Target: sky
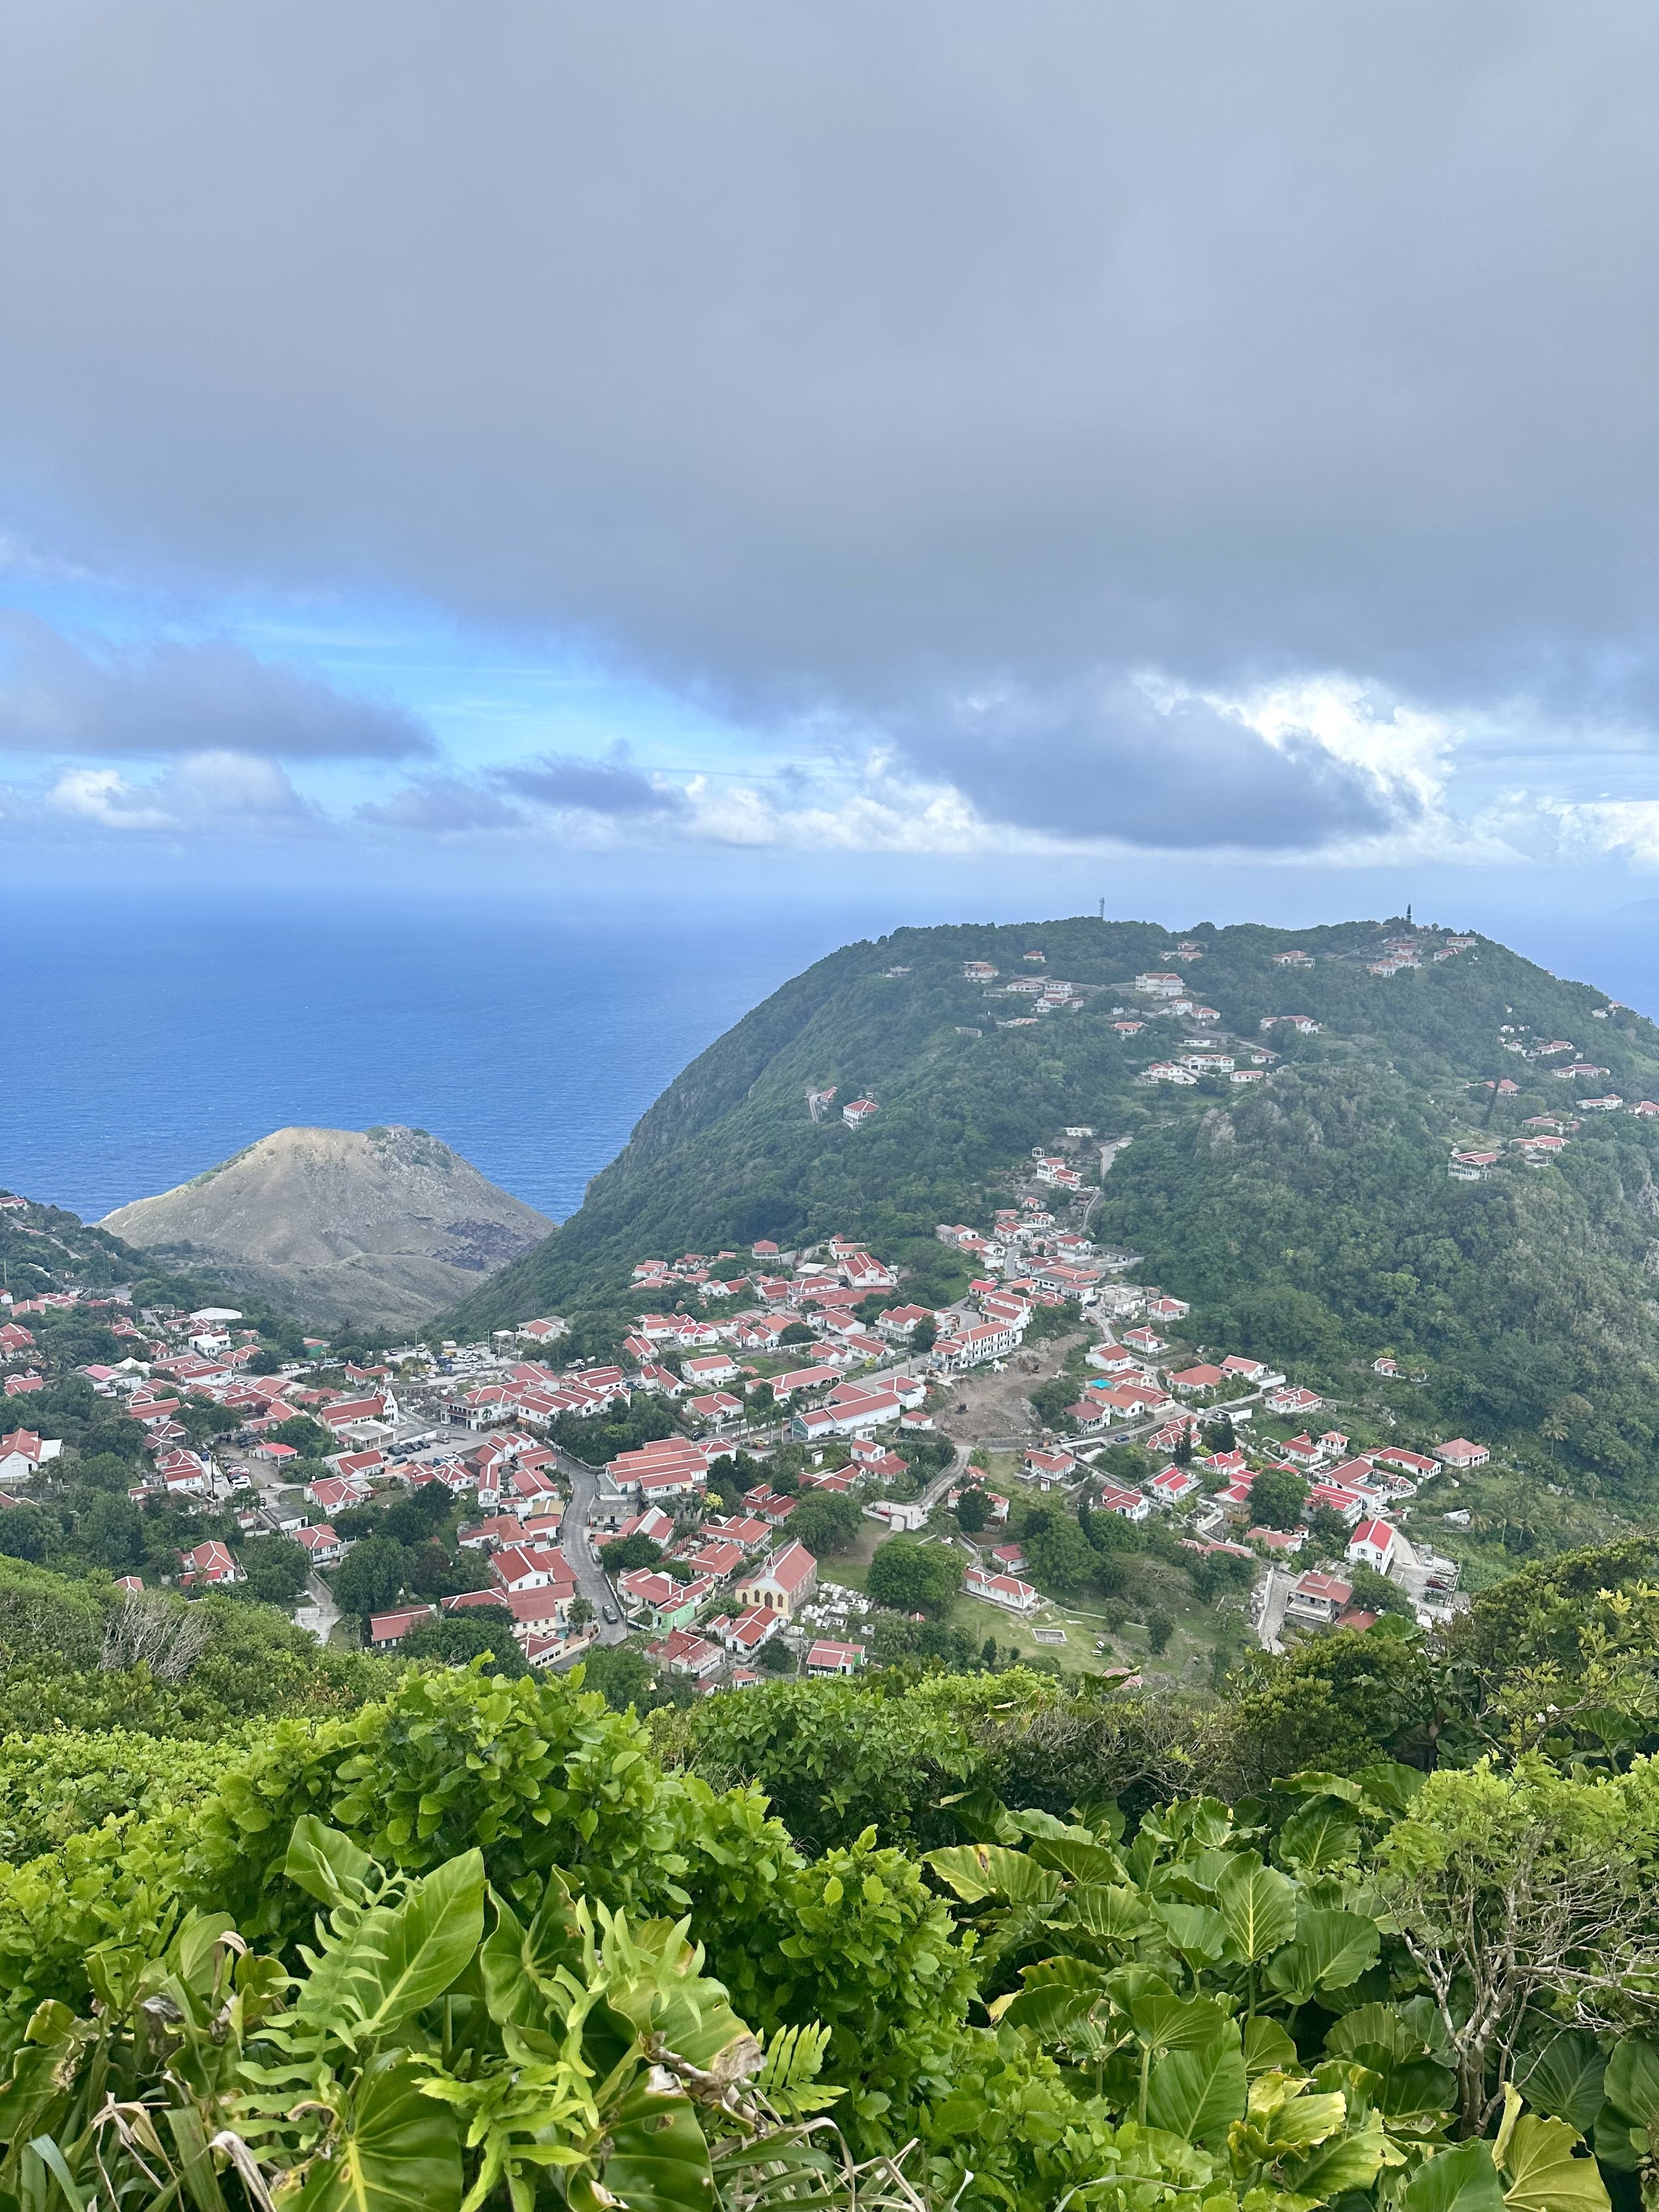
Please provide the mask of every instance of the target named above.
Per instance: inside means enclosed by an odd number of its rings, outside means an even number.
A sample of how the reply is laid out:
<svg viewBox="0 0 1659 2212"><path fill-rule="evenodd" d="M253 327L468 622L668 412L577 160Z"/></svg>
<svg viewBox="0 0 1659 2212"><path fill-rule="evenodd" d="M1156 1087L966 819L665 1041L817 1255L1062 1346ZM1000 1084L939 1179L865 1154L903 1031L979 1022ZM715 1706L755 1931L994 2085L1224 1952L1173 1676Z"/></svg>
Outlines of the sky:
<svg viewBox="0 0 1659 2212"><path fill-rule="evenodd" d="M1200 913L1341 911L1414 883L1483 911L1639 901L1659 891L1659 724L1655 682L1656 395L1659 395L1659 15L1643 0L851 0L819 10L752 0L8 0L0 9L0 866L31 887L129 878L534 886L760 902L899 882L948 906L1152 902Z"/></svg>

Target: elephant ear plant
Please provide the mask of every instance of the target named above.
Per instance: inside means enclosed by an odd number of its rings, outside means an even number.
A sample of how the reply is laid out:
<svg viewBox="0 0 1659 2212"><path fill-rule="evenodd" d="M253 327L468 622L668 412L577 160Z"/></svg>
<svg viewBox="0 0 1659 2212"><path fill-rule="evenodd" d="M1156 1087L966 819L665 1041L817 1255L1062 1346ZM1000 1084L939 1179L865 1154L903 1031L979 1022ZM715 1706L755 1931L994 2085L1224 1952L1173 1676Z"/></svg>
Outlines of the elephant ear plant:
<svg viewBox="0 0 1659 2212"><path fill-rule="evenodd" d="M637 1921L574 1899L556 1873L515 1905L489 1891L476 1850L415 1877L386 1872L349 1838L307 1815L296 1822L283 1870L322 1906L299 1974L251 1953L222 1917L190 1916L154 1958L94 1953L91 2016L50 2002L37 2008L0 2105L7 2146L0 2173L3 2212L125 2212L185 2205L200 2212L468 2212L491 2202L523 2212L544 2197L589 2212L620 2203L652 2212L747 2203L761 2183L848 2203L905 2199L904 2179L891 2160L853 2166L818 2118L840 2094L817 2081L826 2033L812 2027L786 2028L764 2049L734 2014L678 1922Z"/></svg>

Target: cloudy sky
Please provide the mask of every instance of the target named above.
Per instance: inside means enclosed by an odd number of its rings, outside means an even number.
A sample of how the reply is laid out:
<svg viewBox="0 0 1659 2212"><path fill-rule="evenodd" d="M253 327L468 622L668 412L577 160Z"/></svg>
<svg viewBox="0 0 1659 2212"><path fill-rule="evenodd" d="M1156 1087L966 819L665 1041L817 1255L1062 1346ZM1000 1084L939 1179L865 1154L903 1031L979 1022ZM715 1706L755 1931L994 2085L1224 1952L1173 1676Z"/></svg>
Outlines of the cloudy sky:
<svg viewBox="0 0 1659 2212"><path fill-rule="evenodd" d="M550 852L1194 855L1217 866L1601 866L1650 885L1659 867L1659 727L1654 671L1659 18L1646 0L850 0L821 9L754 0L0 0L0 839L40 852L281 850L298 867L433 854L507 873Z"/></svg>

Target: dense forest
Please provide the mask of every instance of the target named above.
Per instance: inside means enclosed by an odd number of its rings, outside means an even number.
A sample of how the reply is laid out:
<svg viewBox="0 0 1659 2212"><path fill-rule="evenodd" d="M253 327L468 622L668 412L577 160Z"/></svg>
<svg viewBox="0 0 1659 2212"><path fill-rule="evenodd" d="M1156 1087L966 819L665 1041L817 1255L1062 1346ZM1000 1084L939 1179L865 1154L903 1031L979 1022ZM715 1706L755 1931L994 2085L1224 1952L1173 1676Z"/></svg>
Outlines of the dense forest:
<svg viewBox="0 0 1659 2212"><path fill-rule="evenodd" d="M1659 1327L1651 1293L1659 1257L1659 1132L1628 1112L1587 1115L1547 1163L1504 1149L1535 1117L1570 1112L1578 1092L1535 1048L1565 1039L1601 1070L1588 1088L1635 1102L1659 1093L1659 1033L1650 1023L1481 939L1462 955L1382 978L1369 972L1389 926L1360 922L1293 933L1251 926L1193 930L1184 981L1234 1036L1271 1044L1272 1079L1247 1091L1218 1076L1174 1091L1136 1079L1183 1034L1166 1021L1124 1036L1115 1027L1136 974L1179 957L1163 929L1083 919L1020 927L908 930L840 951L772 996L677 1078L556 1235L483 1287L451 1323L471 1331L541 1311L624 1318L635 1261L769 1238L787 1247L838 1229L868 1238L923 1300L954 1294L963 1279L933 1233L941 1220L988 1226L1018 1164L1069 1124L1126 1138L1087 1219L1091 1233L1143 1255L1146 1275L1192 1302L1200 1339L1272 1359L1326 1389L1385 1353L1422 1372L1409 1411L1541 1447L1543 1461L1628 1506L1651 1501L1659 1443ZM1017 1027L998 1026L1023 1011L1002 989L1035 950L1081 1003ZM880 1109L865 1128L809 1115L807 1093L834 1087L838 1103L868 1095ZM1448 1159L1459 1144L1500 1152L1485 1182L1452 1181ZM990 987L964 977L969 959L1000 970ZM1279 1017L1310 1016L1319 1033L1298 1035ZM1309 964L1287 970L1274 957L1293 948Z"/></svg>
<svg viewBox="0 0 1659 2212"><path fill-rule="evenodd" d="M6 1735L0 1759L0 2201L24 2209L428 2212L857 2207L1044 2212L1076 2200L1117 2211L1602 2212L1647 2195L1659 2098L1659 1557L1636 1543L1529 1570L1431 1636L1396 1620L1253 1659L1218 1698L1155 1698L1017 1668L968 1676L902 1665L850 1683L781 1682L638 1719L581 1683L317 1656L272 1696L268 1650L168 1648L214 1605L160 1598L138 1650L119 1594L15 1567L0 1593L7 1682L57 1673L67 1700L54 1725ZM212 1695L178 1702L204 1668Z"/></svg>

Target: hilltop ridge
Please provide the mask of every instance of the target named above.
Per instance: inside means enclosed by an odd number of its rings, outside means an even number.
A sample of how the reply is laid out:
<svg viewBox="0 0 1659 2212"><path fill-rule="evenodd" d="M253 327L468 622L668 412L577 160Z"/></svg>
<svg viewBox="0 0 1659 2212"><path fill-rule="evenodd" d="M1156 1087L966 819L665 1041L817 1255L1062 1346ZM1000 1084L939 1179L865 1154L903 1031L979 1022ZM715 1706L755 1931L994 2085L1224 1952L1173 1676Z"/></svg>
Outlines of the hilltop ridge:
<svg viewBox="0 0 1659 2212"><path fill-rule="evenodd" d="M126 1243L164 1259L209 1268L227 1284L258 1291L308 1322L325 1326L348 1321L382 1327L416 1327L487 1273L525 1253L554 1226L546 1217L489 1182L476 1168L426 1131L392 1126L360 1132L303 1127L281 1129L179 1188L118 1208L100 1225Z"/></svg>
<svg viewBox="0 0 1659 2212"><path fill-rule="evenodd" d="M1659 1115L1632 1110L1659 1099L1659 1033L1651 1023L1483 938L1362 921L1295 933L1255 925L1173 933L1151 924L1077 919L906 930L842 948L791 981L696 1059L664 1091L565 1225L456 1309L449 1325L472 1332L550 1310L621 1322L638 1302L629 1281L638 1260L769 1239L788 1247L841 1227L906 1271L937 1267L939 1224L987 1227L1018 1164L1072 1126L1124 1139L1097 1195L1061 1196L1060 1215L1145 1255L1147 1273L1192 1303L1202 1334L1323 1377L1386 1356L1421 1369L1448 1419L1534 1437L1572 1478L1646 1495L1659 1439L1659 1326L1650 1293L1659 1263ZM855 1099L877 1109L857 1127L842 1117ZM1179 1066L1207 1054L1233 1067Z"/></svg>

